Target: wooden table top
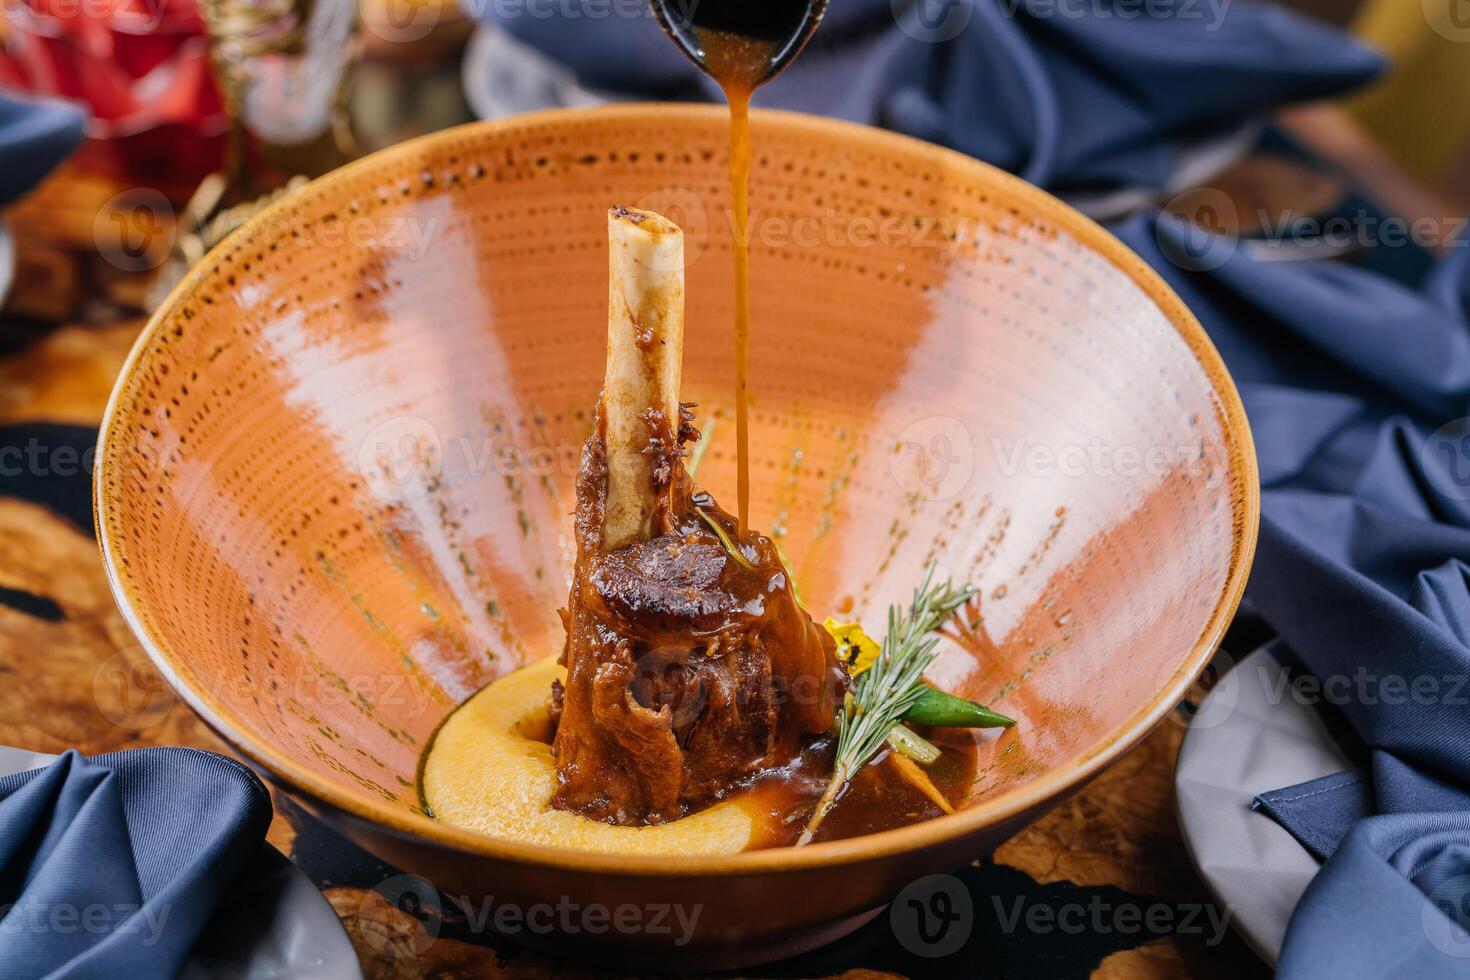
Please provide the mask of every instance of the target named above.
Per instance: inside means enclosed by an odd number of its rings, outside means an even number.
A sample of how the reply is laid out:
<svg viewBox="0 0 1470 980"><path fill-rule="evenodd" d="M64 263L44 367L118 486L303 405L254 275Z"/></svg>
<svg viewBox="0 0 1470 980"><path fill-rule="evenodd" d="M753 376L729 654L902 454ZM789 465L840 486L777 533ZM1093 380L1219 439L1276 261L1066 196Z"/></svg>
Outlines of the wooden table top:
<svg viewBox="0 0 1470 980"><path fill-rule="evenodd" d="M109 390L143 319L116 314L116 300L91 322L56 326L37 320L0 320L0 675L0 743L48 753L74 747L87 754L165 743L229 751L167 688L129 632L111 598L91 529L89 455ZM885 915L829 949L755 972L760 976L976 975L1030 977L1251 977L1269 972L1233 933L1213 928L1229 911L1217 906L1192 868L1177 827L1172 771L1188 717L1182 708L1133 751L1068 802L985 858L956 871L974 897L975 933L956 960L920 960L897 944ZM595 975L489 937L447 927L427 949L409 940L407 914L373 899L370 889L395 872L363 854L278 794L270 840L316 880L343 919L369 978L412 977ZM46 265L45 246L25 254L27 241L45 241L57 212L24 205L9 218L27 259ZM34 264L20 290L34 314L57 289L76 288L74 268L39 282ZM1028 928L1037 921L1076 922L1081 926ZM1334 125L1308 117L1330 143ZM1149 921L1170 923L1156 932L1130 924Z"/></svg>

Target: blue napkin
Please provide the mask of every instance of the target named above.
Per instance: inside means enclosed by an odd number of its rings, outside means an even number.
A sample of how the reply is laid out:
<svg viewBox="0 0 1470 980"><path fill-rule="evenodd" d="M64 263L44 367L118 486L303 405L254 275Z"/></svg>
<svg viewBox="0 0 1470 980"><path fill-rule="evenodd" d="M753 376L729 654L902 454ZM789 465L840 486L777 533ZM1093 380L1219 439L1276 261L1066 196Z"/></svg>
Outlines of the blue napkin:
<svg viewBox="0 0 1470 980"><path fill-rule="evenodd" d="M1294 913L1279 964L1281 977L1465 976L1470 967L1470 740L1470 428L1454 423L1470 413L1470 248L1455 248L1417 291L1364 270L1338 264L1262 262L1227 239L1203 239L1177 218L1134 219L1116 232L1168 279L1209 331L1239 386L1257 444L1263 490L1261 537L1247 598L1298 660L1323 683L1324 696L1367 746L1369 763L1364 769L1261 795L1256 803L1326 861Z"/></svg>
<svg viewBox="0 0 1470 980"><path fill-rule="evenodd" d="M0 92L0 205L8 204L30 189L73 151L83 137L86 117L84 112L73 104L55 100L18 99Z"/></svg>
<svg viewBox="0 0 1470 980"><path fill-rule="evenodd" d="M1183 145L1230 130L1274 106L1341 93L1374 77L1383 65L1378 55L1337 31L1276 8L1222 0L1100 0L1086 5L1062 0L848 0L832 5L809 48L788 71L757 93L761 103L876 124L964 151L1060 192L1166 186ZM641 98L719 95L646 16L626 16L637 8L626 3L584 0L541 6L463 0L468 10L573 69L584 84Z"/></svg>
<svg viewBox="0 0 1470 980"><path fill-rule="evenodd" d="M128 750L88 759L69 751L49 767L0 777L0 976L85 980L168 978L178 974L220 897L252 855L258 854L271 818L269 795L257 777L241 764L215 754L184 748Z"/></svg>
<svg viewBox="0 0 1470 980"><path fill-rule="evenodd" d="M1374 812L1374 794L1371 774L1364 770L1355 769L1261 794L1252 803L1252 808L1270 816L1293 834L1299 842L1321 861L1328 859L1355 823Z"/></svg>

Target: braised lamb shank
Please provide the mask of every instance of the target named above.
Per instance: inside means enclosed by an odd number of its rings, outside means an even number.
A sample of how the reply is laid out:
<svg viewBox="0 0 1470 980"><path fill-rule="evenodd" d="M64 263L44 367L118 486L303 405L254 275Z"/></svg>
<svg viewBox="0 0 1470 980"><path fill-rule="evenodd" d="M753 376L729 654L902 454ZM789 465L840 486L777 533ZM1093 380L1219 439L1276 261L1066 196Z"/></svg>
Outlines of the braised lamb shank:
<svg viewBox="0 0 1470 980"><path fill-rule="evenodd" d="M678 226L651 212L614 208L609 214L610 276L607 369L593 433L584 445L576 489L576 565L565 618L567 685L552 692L558 786L552 805L620 825L671 821L717 800L761 772L788 764L812 734L829 731L846 682L831 639L797 604L789 574L769 537L741 530L708 494L696 490L684 465L685 447L699 438L690 407L678 402L683 340L683 236Z"/></svg>

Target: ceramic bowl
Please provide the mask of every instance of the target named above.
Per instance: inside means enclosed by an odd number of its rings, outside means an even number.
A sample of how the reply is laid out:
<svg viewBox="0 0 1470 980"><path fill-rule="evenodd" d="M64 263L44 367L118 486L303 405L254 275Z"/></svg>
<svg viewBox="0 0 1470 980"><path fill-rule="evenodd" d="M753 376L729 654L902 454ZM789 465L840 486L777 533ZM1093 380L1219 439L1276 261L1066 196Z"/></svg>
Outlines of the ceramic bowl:
<svg viewBox="0 0 1470 980"><path fill-rule="evenodd" d="M623 932L557 937L557 949L671 966L749 963L808 948L852 929L912 879L978 858L1079 787L1164 719L1206 662L1238 603L1255 542L1259 492L1250 435L1232 382L1197 322L1156 275L1098 226L1034 187L962 155L877 130L790 114L756 113L752 194L752 523L777 534L810 611L880 623L887 603L905 600L929 560L980 589L983 628L968 649L947 648L930 675L1019 719L1012 731L985 734L971 797L958 814L901 829L807 847L678 860L587 854L491 839L437 823L421 809L415 769L437 726L456 705L506 669L559 651L571 555L572 475L602 375L606 316L606 209L615 202L660 210L686 227L688 310L684 398L697 402L707 441L696 479L732 505L731 263L725 113L717 107L623 106L541 114L446 131L371 156L317 181L247 224L197 266L154 316L124 368L102 427L96 485L98 537L121 609L156 663L186 700L248 760L371 852L453 894L516 903L676 903L701 909L693 942L672 951L665 935Z"/></svg>

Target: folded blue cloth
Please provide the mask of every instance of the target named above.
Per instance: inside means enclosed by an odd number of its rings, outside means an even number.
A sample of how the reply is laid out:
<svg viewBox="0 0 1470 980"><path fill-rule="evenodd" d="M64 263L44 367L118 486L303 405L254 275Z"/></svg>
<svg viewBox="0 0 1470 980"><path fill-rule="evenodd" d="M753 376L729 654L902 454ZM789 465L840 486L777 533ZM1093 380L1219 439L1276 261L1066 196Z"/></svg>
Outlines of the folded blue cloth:
<svg viewBox="0 0 1470 980"><path fill-rule="evenodd" d="M15 98L0 92L0 205L8 204L34 186L75 149L84 135L86 114L73 104L53 99L37 100Z"/></svg>
<svg viewBox="0 0 1470 980"><path fill-rule="evenodd" d="M1372 78L1383 67L1379 56L1342 33L1277 8L1216 0L1102 0L1086 5L1060 0L849 0L832 5L810 46L788 71L757 93L761 103L875 124L965 151L1059 192L1165 186L1174 172L1181 145L1234 128L1275 106L1343 92ZM596 0L569 0L555 8L465 0L466 9L572 68L585 84L635 97L718 97L718 93L646 17L628 17L629 5Z"/></svg>
<svg viewBox="0 0 1470 980"><path fill-rule="evenodd" d="M50 766L0 779L0 976L20 978L42 977L72 980L173 978L183 966L220 897L252 855L258 854L272 815L269 795L257 777L241 764L215 754L184 748L129 750L88 759L69 751Z"/></svg>
<svg viewBox="0 0 1470 980"><path fill-rule="evenodd" d="M1470 966L1470 739L1470 428L1440 428L1470 414L1470 248L1457 248L1416 291L1365 270L1337 264L1263 262L1225 239L1204 242L1177 218L1135 219L1118 226L1117 233L1168 279L1209 331L1240 388L1257 444L1263 490L1261 537L1247 598L1299 661L1321 681L1324 700L1346 720L1370 752L1368 768L1261 795L1256 803L1326 861L1295 912L1278 965L1281 977L1465 976Z"/></svg>
<svg viewBox="0 0 1470 980"><path fill-rule="evenodd" d="M1258 795L1252 804L1252 809L1265 813L1284 826L1319 860L1327 860L1356 822L1375 812L1371 775L1360 769L1330 775Z"/></svg>

